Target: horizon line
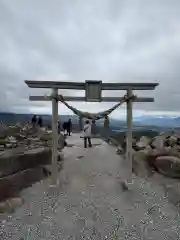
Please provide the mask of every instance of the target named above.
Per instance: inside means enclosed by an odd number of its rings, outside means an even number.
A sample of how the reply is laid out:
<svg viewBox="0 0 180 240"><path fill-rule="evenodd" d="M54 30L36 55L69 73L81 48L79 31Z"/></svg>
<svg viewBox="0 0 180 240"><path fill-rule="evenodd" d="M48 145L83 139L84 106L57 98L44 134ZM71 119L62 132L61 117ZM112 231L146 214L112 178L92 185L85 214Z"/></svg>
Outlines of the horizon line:
<svg viewBox="0 0 180 240"><path fill-rule="evenodd" d="M164 118L168 118L172 119L180 117L180 115L179 114L175 115L163 114L147 114L149 113L145 114L145 113L143 114L138 116L138 115L133 117L133 119L138 119L150 117L151 118L159 118L163 119ZM25 115L45 115L50 116L53 114L49 113L22 113L12 112L14 111L10 112L0 111L0 114L8 114ZM118 120L126 119L126 115L122 116L116 117L111 117L111 116L109 117L116 120L120 119ZM58 114L58 116L72 116L79 117L76 114Z"/></svg>

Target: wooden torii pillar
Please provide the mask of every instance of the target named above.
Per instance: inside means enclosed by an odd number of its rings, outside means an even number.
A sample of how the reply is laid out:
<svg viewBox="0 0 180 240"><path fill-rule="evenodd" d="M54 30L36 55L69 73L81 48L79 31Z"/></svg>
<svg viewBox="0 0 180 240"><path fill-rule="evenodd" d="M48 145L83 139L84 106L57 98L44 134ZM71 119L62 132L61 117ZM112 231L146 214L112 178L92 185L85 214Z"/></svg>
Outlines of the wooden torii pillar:
<svg viewBox="0 0 180 240"><path fill-rule="evenodd" d="M79 130L82 131L83 129L83 118L81 117L79 117Z"/></svg>
<svg viewBox="0 0 180 240"><path fill-rule="evenodd" d="M127 124L126 141L126 158L128 162L130 171L130 176L132 172L132 129L133 115L132 108L133 110L132 105L133 103L131 99L130 98L127 102L126 107L127 105L127 114L126 118ZM127 96L130 97L133 95L132 90L133 89L128 89L127 92Z"/></svg>
<svg viewBox="0 0 180 240"><path fill-rule="evenodd" d="M57 88L53 88L52 91L52 96L54 96L54 98L52 98L52 165L53 169L52 180L52 184L56 184L57 174L58 174L56 165L57 167L58 150L58 101L55 99L58 95L58 90Z"/></svg>
<svg viewBox="0 0 180 240"><path fill-rule="evenodd" d="M132 96L134 90L153 90L160 84L156 83L102 83L102 81L96 81L76 82L62 82L46 81L24 80L28 87L33 88L48 88L52 89L52 96L44 97L46 96L31 96L28 98L32 101L52 101L52 163L54 172L52 175L56 177L57 172L56 165L57 159L58 137L57 123L58 119L58 102L53 97L58 97L58 89L66 89L81 90L85 90L85 97L79 97L63 96L65 101L73 101L102 102L118 102L123 98L115 97L102 97L101 93L103 89L104 90L127 90L127 96ZM130 166L130 173L132 173L132 113L132 102L154 102L154 98L148 97L140 97L133 100L128 100L127 103L127 145L126 156Z"/></svg>

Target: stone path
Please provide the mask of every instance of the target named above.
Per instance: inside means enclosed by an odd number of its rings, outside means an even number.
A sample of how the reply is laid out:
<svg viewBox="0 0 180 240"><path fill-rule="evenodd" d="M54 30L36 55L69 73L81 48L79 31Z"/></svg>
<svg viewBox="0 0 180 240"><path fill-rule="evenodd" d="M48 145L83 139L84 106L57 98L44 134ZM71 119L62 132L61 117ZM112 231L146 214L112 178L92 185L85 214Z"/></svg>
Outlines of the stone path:
<svg viewBox="0 0 180 240"><path fill-rule="evenodd" d="M98 239L129 239L133 240L138 239L149 240L156 239L176 240L180 239L180 220L178 211L164 196L164 190L160 185L135 178L132 190L128 192L123 192L121 188L121 178L125 176L126 172L123 161L119 156L115 154L115 149L99 139L93 139L94 145L92 149L83 149L83 141L77 133L67 140L74 146L64 149L65 159L64 168L59 175L60 183L59 187L49 187L46 181L38 183L27 189L21 193L25 201L23 206L10 216L5 215L1 216L0 231L0 239L10 239L14 240L25 239L51 240L60 239Z"/></svg>

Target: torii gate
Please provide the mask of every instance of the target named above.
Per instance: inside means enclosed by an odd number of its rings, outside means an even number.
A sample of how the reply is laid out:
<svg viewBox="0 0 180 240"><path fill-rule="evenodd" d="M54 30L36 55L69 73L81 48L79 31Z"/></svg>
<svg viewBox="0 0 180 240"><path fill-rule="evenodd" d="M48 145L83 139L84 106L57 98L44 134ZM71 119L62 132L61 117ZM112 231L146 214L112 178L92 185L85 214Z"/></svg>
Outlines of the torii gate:
<svg viewBox="0 0 180 240"><path fill-rule="evenodd" d="M52 164L54 167L54 173L56 176L56 168L58 141L58 133L57 129L58 113L58 101L53 97L58 97L58 89L66 89L81 90L85 90L85 97L62 96L65 101L75 101L98 102L118 102L123 98L117 97L102 97L102 90L127 90L127 96L130 97L133 95L133 90L153 90L160 84L156 83L103 83L102 81L88 80L84 82L67 82L45 81L39 81L25 80L25 83L31 88L46 88L52 89L52 96L47 97L43 96L30 96L29 99L31 101L52 101ZM132 111L132 102L154 102L154 98L144 97L140 97L133 100L129 99L127 102L127 144L126 157L129 162L132 172Z"/></svg>

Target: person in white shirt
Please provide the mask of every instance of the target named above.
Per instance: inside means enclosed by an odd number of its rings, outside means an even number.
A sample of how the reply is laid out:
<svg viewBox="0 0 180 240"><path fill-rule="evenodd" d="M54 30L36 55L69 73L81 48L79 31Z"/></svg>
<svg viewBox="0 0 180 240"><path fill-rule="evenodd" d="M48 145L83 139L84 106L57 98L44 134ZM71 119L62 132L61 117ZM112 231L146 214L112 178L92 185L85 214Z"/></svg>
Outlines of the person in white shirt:
<svg viewBox="0 0 180 240"><path fill-rule="evenodd" d="M91 138L91 125L88 119L85 123L83 130L84 134L84 148L87 148L87 140L88 142L89 147L92 147Z"/></svg>

